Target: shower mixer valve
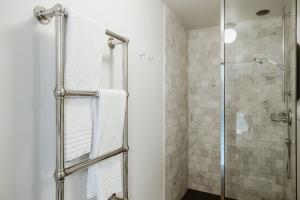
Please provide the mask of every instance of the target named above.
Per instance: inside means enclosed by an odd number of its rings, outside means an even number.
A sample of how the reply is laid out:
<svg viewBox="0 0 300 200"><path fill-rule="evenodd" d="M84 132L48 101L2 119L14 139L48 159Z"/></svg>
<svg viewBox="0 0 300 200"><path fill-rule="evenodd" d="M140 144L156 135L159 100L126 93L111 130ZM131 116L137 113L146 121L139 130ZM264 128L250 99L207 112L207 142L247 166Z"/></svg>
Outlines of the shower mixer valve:
<svg viewBox="0 0 300 200"><path fill-rule="evenodd" d="M287 123L290 125L292 121L292 115L291 111L285 111L277 113L272 113L271 116L271 120L276 122L280 122Z"/></svg>

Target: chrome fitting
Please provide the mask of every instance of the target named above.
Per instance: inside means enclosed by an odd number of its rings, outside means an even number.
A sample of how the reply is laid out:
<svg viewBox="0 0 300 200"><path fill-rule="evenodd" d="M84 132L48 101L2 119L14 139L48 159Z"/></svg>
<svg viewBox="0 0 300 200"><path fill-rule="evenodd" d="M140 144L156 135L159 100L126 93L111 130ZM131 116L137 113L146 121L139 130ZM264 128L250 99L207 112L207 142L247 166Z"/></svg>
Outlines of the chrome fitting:
<svg viewBox="0 0 300 200"><path fill-rule="evenodd" d="M279 122L288 123L290 126L292 123L292 113L289 109L288 111L285 111L277 113L272 113L271 116L271 120L275 122Z"/></svg>
<svg viewBox="0 0 300 200"><path fill-rule="evenodd" d="M59 98L63 98L66 97L67 93L65 89L63 88L59 88L61 89L56 89L54 93L55 93L55 97Z"/></svg>
<svg viewBox="0 0 300 200"><path fill-rule="evenodd" d="M125 43L128 44L129 42L129 38L126 37L125 39Z"/></svg>
<svg viewBox="0 0 300 200"><path fill-rule="evenodd" d="M285 139L285 143L288 147L289 146L292 144L291 139L287 138Z"/></svg>
<svg viewBox="0 0 300 200"><path fill-rule="evenodd" d="M38 6L34 8L34 15L40 23L46 25L48 24L52 21L53 15L54 14L50 13L46 14L46 9L44 7Z"/></svg>
<svg viewBox="0 0 300 200"><path fill-rule="evenodd" d="M287 91L286 94L286 95L291 96L292 94L292 92L291 91Z"/></svg>
<svg viewBox="0 0 300 200"><path fill-rule="evenodd" d="M60 4L56 4L55 6L49 9L45 9L44 7L38 6L34 8L34 15L38 20L41 23L45 25L49 24L52 20L54 16L59 16L67 15L67 10Z"/></svg>
<svg viewBox="0 0 300 200"><path fill-rule="evenodd" d="M108 42L108 46L112 49L114 49L116 45L125 44L127 45L129 41L129 39L127 38L125 38L125 42L114 39L116 38L110 37L109 36Z"/></svg>
<svg viewBox="0 0 300 200"><path fill-rule="evenodd" d="M115 48L114 39L115 38L109 37L108 42L108 46L112 49L114 49Z"/></svg>
<svg viewBox="0 0 300 200"><path fill-rule="evenodd" d="M61 4L57 4L51 9L53 9L54 15L59 15L64 16L62 15L67 15L67 11L65 7L64 8Z"/></svg>
<svg viewBox="0 0 300 200"><path fill-rule="evenodd" d="M67 175L65 171L63 170L59 170L61 171L56 170L54 174L54 176L55 180L59 181L64 180L64 179L66 176Z"/></svg>
<svg viewBox="0 0 300 200"><path fill-rule="evenodd" d="M129 146L128 145L123 147L124 151L124 152L128 152L129 150Z"/></svg>

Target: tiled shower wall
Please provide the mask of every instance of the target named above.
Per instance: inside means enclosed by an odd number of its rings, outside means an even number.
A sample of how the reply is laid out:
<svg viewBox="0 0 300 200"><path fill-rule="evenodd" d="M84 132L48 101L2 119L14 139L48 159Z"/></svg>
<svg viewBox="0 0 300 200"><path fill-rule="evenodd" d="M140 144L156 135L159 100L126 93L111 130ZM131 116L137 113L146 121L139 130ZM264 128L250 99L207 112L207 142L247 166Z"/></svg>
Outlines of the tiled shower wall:
<svg viewBox="0 0 300 200"><path fill-rule="evenodd" d="M165 132L165 200L180 200L187 189L187 183L188 143L188 76L188 57L187 46L188 42L187 37L188 37L187 33L173 12L166 7L165 14L165 74L165 110L166 108L165 117L165 124L166 122Z"/></svg>
<svg viewBox="0 0 300 200"><path fill-rule="evenodd" d="M188 47L189 55L189 116L190 122L189 126L188 163L188 188L211 193L220 194L220 116L220 69L219 65L220 61L220 55L219 51L220 47L220 42L219 28L216 27L191 31L189 33L189 43Z"/></svg>

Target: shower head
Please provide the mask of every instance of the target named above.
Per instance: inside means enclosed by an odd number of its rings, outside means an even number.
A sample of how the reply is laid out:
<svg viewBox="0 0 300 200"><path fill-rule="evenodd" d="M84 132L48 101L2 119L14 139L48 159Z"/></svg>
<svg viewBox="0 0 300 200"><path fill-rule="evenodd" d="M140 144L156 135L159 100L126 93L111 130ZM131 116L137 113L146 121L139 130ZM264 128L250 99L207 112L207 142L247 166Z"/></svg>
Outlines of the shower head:
<svg viewBox="0 0 300 200"><path fill-rule="evenodd" d="M284 70L288 69L284 66L268 58L262 57L258 58L254 58L254 61L260 64L261 64L265 63L263 62L266 61L279 68L282 70Z"/></svg>
<svg viewBox="0 0 300 200"><path fill-rule="evenodd" d="M254 58L254 61L260 64L263 64L264 60L263 62L263 58Z"/></svg>

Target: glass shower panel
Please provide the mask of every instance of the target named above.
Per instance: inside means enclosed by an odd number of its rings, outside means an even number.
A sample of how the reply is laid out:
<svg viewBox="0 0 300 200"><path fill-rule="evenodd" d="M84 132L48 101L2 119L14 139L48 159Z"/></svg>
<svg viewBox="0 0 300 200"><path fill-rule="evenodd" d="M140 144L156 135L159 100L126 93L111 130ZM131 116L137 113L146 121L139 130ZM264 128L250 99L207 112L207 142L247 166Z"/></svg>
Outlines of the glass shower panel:
<svg viewBox="0 0 300 200"><path fill-rule="evenodd" d="M225 0L225 77L224 81L225 85L225 197L242 200L296 200L296 189L295 116L295 87L296 55L295 26L296 22L295 13L296 0L262 0L258 1L240 0Z"/></svg>

